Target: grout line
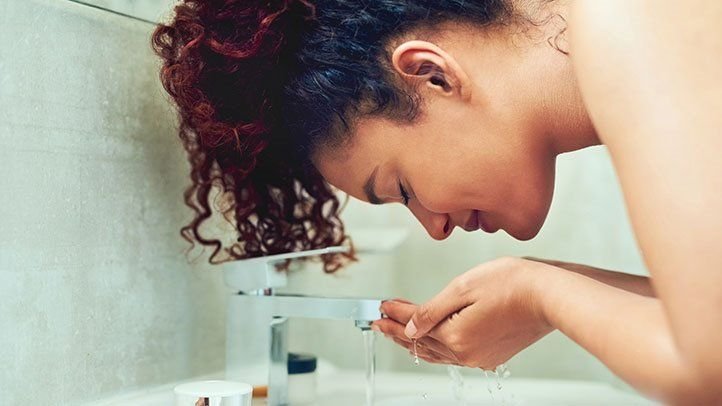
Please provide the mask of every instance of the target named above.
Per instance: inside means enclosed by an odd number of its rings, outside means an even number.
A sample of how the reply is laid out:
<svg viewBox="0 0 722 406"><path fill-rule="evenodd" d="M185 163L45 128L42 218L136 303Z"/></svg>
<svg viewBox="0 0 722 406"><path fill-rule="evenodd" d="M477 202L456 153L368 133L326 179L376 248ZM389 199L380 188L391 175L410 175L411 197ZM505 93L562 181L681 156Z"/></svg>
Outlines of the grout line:
<svg viewBox="0 0 722 406"><path fill-rule="evenodd" d="M135 20L149 24L154 25L154 26L160 24L157 22L151 21L143 18L124 13L110 9L100 6L88 3L82 0L67 0L67 1L92 8L100 10Z"/></svg>

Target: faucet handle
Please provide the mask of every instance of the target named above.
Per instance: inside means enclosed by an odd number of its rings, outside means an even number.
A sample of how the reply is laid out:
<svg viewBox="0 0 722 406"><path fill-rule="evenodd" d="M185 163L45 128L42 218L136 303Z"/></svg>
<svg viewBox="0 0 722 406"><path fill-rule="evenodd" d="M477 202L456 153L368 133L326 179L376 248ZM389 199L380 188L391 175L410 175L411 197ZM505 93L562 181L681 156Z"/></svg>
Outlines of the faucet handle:
<svg viewBox="0 0 722 406"><path fill-rule="evenodd" d="M280 272L275 268L275 264L290 259L294 259L312 256L348 252L350 248L342 246L334 246L320 249L285 253L281 254L265 256L230 262L223 265L225 283L229 287L237 291L256 291L269 288L274 288L285 287L287 284L287 277L286 273Z"/></svg>

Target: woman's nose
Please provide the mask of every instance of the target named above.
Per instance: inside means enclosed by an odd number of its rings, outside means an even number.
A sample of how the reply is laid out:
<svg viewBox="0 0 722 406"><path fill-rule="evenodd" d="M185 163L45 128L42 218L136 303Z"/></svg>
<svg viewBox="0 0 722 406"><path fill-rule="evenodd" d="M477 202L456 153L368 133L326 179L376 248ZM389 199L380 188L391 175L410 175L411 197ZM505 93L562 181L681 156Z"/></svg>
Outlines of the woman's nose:
<svg viewBox="0 0 722 406"><path fill-rule="evenodd" d="M413 214L426 230L431 237L436 240L444 240L451 234L453 226L449 215L442 213L434 213L418 205L414 205L409 207Z"/></svg>

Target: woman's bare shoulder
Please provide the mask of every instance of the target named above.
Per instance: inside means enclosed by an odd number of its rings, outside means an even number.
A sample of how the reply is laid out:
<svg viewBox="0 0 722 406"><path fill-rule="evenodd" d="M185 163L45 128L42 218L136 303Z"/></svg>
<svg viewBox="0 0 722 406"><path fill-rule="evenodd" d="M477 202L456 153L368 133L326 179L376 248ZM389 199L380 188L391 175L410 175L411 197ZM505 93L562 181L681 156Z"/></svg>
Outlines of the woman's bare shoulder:
<svg viewBox="0 0 722 406"><path fill-rule="evenodd" d="M649 133L651 137L658 130L669 129L670 125L693 125L702 116L721 117L722 64L722 2L715 0L691 0L682 2L670 0L646 1L612 0L576 0L571 8L569 33L571 55L585 100L603 141L612 147L620 139L626 140L629 133Z"/></svg>

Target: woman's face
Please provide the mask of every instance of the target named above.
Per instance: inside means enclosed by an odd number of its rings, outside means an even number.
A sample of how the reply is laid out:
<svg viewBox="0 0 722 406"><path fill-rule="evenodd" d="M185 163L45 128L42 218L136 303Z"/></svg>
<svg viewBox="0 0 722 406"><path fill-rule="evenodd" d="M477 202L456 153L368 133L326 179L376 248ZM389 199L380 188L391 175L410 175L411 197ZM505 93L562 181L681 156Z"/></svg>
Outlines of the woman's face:
<svg viewBox="0 0 722 406"><path fill-rule="evenodd" d="M411 124L401 124L385 118L369 117L359 119L347 141L342 146L321 148L315 155L314 162L323 177L332 185L358 199L376 204L404 203L432 237L439 240L447 238L455 227L470 231L482 230L492 233L502 229L517 239L529 240L539 232L549 210L553 192L556 155L561 152L560 138L567 137L567 130L589 131L590 124L574 85L564 72L567 67L556 60L529 62L523 60L545 57L528 53L508 55L509 51L485 49L485 55L475 55L473 43L463 42L454 50L454 44L446 44L444 50L418 41L405 49L398 49L394 54L394 66L403 79L419 81L423 103L421 116ZM425 64L424 75L413 76L417 67ZM428 60L438 65L429 75ZM557 92L570 93L568 98L561 97ZM556 91L548 94L547 89L556 87Z"/></svg>
<svg viewBox="0 0 722 406"><path fill-rule="evenodd" d="M325 152L316 162L321 173L329 183L356 198L372 203L407 203L408 208L433 238L440 240L449 236L455 226L472 232L481 229L492 233L502 228L515 238L526 240L535 236L541 228L551 202L554 180L555 155L545 148L534 128L518 117L518 112L499 106L481 118L471 107L447 105L433 107L417 124L404 126L381 119L364 119L358 125L356 132L348 144Z"/></svg>

